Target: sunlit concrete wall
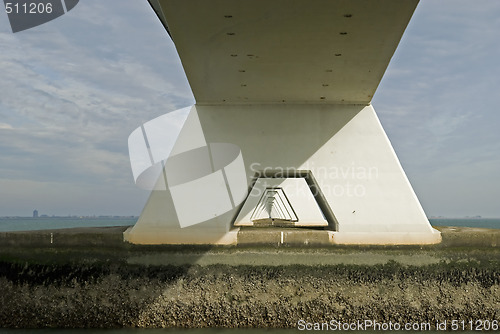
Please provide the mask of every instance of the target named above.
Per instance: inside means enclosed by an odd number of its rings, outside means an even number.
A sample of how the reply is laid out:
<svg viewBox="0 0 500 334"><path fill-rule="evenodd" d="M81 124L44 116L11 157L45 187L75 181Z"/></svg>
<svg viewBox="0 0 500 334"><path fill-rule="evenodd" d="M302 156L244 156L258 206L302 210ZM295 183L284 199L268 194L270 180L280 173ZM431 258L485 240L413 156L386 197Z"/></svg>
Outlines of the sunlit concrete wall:
<svg viewBox="0 0 500 334"><path fill-rule="evenodd" d="M270 104L264 105L199 105L192 108L191 113L197 113L206 143L232 143L241 149L248 187L253 183L256 173L266 170L311 170L338 222L338 231L332 231L332 242L342 244L421 244L436 243L440 241L440 234L432 228L371 105L291 105ZM166 243L220 243L227 244L236 243L236 231L232 225L243 203L244 197L229 211L197 224L182 228L168 187L166 190L153 190L149 199L136 225L125 233L125 239L130 242L151 244ZM180 132L178 140L189 140L189 136L182 132L189 128L185 126ZM192 202L192 210L197 210L198 202ZM176 141L175 145L186 145Z"/></svg>

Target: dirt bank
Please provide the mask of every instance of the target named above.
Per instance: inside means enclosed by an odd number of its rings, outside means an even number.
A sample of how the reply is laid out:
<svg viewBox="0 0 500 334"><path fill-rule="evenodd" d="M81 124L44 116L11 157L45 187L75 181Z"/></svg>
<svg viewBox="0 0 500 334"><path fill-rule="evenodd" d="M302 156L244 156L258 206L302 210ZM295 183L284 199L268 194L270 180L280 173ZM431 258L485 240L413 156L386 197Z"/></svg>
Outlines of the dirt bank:
<svg viewBox="0 0 500 334"><path fill-rule="evenodd" d="M348 323L366 320L399 323L428 323L433 326L438 322L457 320L465 322L483 320L500 321L500 250L497 231L461 228L443 229L443 244L424 247L241 247L141 246L126 244L121 241L122 228L109 228L104 231L100 230L3 233L0 240L0 327L22 328L63 327L81 328L166 327L175 328L222 327L296 328L300 319L310 323L337 321Z"/></svg>
<svg viewBox="0 0 500 334"><path fill-rule="evenodd" d="M384 322L430 322L449 320L500 320L500 267L496 261L483 261L458 261L420 266L407 266L392 261L383 265L285 266L232 266L222 265L198 266L144 266L121 263L105 263L52 265L6 262L0 262L0 326L5 327L203 327L254 327L295 328L300 318L313 323L334 320L349 322L368 319Z"/></svg>

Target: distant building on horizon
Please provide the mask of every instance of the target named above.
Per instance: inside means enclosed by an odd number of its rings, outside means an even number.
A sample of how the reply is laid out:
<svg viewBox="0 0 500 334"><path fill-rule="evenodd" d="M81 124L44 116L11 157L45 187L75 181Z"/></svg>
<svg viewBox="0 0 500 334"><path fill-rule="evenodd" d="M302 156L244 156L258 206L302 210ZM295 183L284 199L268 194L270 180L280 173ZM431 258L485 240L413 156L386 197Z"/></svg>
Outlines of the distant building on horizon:
<svg viewBox="0 0 500 334"><path fill-rule="evenodd" d="M35 209L33 212L33 218L38 218L39 216L38 210Z"/></svg>

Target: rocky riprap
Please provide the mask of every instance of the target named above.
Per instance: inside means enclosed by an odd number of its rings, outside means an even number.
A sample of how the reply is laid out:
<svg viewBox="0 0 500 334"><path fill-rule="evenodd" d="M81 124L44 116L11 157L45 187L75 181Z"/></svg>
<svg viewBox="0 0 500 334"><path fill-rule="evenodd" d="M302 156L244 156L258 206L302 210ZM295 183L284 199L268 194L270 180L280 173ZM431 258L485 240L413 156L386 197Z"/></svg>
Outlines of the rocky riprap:
<svg viewBox="0 0 500 334"><path fill-rule="evenodd" d="M370 265L290 266L168 265L160 266L129 264L125 261L78 261L66 263L45 263L5 259L0 262L0 327L23 328L58 327L89 328L156 327L217 327L234 328L241 327L296 328L300 318L309 322L326 322L332 320L347 322L368 319L384 322L434 322L448 320L500 320L500 268L497 254L492 258L487 256L481 260L449 260L438 263L419 266L406 265L391 261L385 264Z"/></svg>

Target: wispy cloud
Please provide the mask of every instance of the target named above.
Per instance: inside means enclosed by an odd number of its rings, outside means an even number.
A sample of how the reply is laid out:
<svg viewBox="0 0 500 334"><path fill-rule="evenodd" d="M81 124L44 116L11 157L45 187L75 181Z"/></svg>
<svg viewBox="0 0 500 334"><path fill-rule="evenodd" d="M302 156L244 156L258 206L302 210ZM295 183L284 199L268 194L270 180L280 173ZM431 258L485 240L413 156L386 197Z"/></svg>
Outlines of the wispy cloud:
<svg viewBox="0 0 500 334"><path fill-rule="evenodd" d="M435 194L435 189L441 187L455 193L481 193L480 182L468 183L465 177L457 178L455 171L460 170L464 176L472 173L476 170L500 169L500 135L496 128L500 122L500 116L496 110L496 98L500 84L498 33L500 29L500 2L493 0L470 1L458 0L428 1L422 0L374 99L374 104L403 164L422 192L421 197L429 198L431 212L439 214L440 197ZM489 203L491 213L495 205L489 193L468 204L473 206L480 201ZM427 179L433 179L433 183L428 183ZM418 186L425 183L427 188ZM449 187L454 182L458 185ZM484 175L485 180L491 176Z"/></svg>
<svg viewBox="0 0 500 334"><path fill-rule="evenodd" d="M0 129L6 130L9 129L13 129L12 125L5 123L0 123Z"/></svg>
<svg viewBox="0 0 500 334"><path fill-rule="evenodd" d="M127 135L143 122L194 102L178 58L168 36L147 3L132 1L106 1L82 1L71 13L39 27L15 34L5 25L0 25L0 67L2 71L0 78L0 179L27 182L62 182L68 185L108 184L115 187L133 185L127 149ZM115 194L123 198L135 194Z"/></svg>

